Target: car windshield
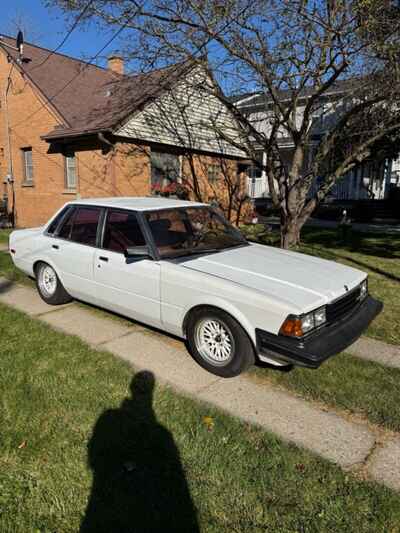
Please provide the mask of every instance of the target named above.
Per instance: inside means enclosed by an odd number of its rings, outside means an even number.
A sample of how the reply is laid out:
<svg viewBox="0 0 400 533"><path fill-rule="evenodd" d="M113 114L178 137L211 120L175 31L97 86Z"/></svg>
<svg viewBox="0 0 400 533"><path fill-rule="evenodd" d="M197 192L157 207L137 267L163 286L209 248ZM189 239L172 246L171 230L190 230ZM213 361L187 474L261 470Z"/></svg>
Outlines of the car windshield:
<svg viewBox="0 0 400 533"><path fill-rule="evenodd" d="M217 212L211 208L205 207L193 207L154 211L146 214L151 232L160 257L167 258L206 253L217 252L228 248L246 245L247 241L241 233Z"/></svg>

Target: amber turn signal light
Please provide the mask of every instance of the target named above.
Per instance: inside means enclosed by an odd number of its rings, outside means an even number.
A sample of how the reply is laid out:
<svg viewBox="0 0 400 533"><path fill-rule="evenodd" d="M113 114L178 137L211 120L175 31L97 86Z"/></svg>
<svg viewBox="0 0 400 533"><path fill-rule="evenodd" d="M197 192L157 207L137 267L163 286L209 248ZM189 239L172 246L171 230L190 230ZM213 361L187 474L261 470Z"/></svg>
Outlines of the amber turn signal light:
<svg viewBox="0 0 400 533"><path fill-rule="evenodd" d="M295 337L299 337L303 336L302 325L302 321L298 318L287 318L282 325L279 333L283 335Z"/></svg>

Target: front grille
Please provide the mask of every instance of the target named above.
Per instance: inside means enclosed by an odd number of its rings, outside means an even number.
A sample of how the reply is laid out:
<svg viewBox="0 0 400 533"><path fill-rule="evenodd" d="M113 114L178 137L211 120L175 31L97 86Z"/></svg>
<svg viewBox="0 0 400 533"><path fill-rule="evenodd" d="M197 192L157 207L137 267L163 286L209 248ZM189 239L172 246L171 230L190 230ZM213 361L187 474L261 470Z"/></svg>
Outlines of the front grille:
<svg viewBox="0 0 400 533"><path fill-rule="evenodd" d="M331 323L339 320L348 313L359 304L360 300L360 287L357 287L347 294L340 298L334 302L326 306L326 314L327 322Z"/></svg>

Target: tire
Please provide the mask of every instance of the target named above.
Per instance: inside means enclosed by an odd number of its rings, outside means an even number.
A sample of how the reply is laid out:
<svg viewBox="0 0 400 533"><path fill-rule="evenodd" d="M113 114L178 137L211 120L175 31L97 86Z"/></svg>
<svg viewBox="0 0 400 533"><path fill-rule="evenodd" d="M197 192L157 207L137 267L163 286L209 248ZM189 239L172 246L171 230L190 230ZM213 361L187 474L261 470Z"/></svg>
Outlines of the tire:
<svg viewBox="0 0 400 533"><path fill-rule="evenodd" d="M214 374L225 378L237 376L255 363L255 357L254 348L247 334L238 322L228 314L220 309L209 307L201 307L190 313L186 327L187 339L190 352L199 365Z"/></svg>
<svg viewBox="0 0 400 533"><path fill-rule="evenodd" d="M53 305L60 305L72 301L71 296L67 293L55 271L51 266L43 262L44 263L39 263L35 269L37 289L41 298L48 304Z"/></svg>

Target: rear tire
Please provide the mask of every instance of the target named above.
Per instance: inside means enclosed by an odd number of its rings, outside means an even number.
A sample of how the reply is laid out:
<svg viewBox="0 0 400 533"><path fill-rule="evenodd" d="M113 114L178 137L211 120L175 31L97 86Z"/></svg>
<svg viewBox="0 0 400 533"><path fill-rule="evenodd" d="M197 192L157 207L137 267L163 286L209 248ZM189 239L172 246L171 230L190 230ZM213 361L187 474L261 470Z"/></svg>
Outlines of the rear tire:
<svg viewBox="0 0 400 533"><path fill-rule="evenodd" d="M189 348L192 355L199 365L214 374L225 378L237 376L254 364L255 358L254 348L248 336L242 327L235 319L225 312L219 309L210 307L201 307L193 311L189 316L186 329Z"/></svg>
<svg viewBox="0 0 400 533"><path fill-rule="evenodd" d="M42 262L37 265L35 269L37 289L41 298L48 304L53 305L59 305L69 303L72 299L63 286L54 269L46 263Z"/></svg>

